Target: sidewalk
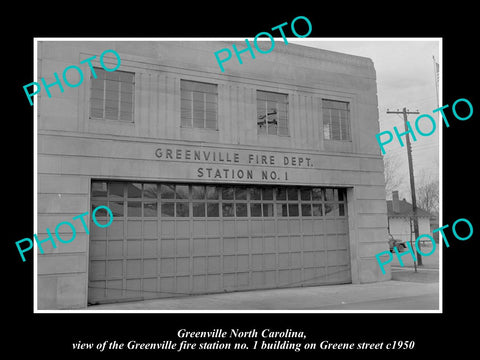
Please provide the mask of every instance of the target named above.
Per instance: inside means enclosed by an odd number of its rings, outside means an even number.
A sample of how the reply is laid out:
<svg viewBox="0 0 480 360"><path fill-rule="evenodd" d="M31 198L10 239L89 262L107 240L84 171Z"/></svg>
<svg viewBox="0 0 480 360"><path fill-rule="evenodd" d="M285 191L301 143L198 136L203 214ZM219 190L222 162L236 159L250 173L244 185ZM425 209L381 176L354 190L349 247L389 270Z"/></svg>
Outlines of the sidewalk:
<svg viewBox="0 0 480 360"><path fill-rule="evenodd" d="M419 304L423 304L418 310L438 310L438 282L413 282L391 280L383 282L364 284L350 284L252 291L237 292L216 294L192 296L179 298L160 299L135 302L89 306L87 310L223 310L310 310L344 308L355 309L355 303L359 304L358 309L365 309L374 310L386 308L392 310L412 309L412 302L423 297ZM390 301L390 305L379 305L383 300ZM369 307L368 302L372 302L372 308ZM403 301L409 305L402 306ZM429 299L426 306L425 299Z"/></svg>
<svg viewBox="0 0 480 360"><path fill-rule="evenodd" d="M440 258L439 254L440 248L443 244L439 243L441 244L436 244L436 248L432 254L428 256L422 256L422 268L427 269L439 269ZM414 267L414 262L411 254L406 252L400 252L401 258L404 267ZM425 254L429 254L432 250L432 244L430 242L421 245L421 251ZM400 262L396 255L393 252L392 256L393 258L390 264L392 267L400 267Z"/></svg>
<svg viewBox="0 0 480 360"><path fill-rule="evenodd" d="M401 253L401 260L403 263L402 267L396 255L394 255L391 264L390 262L392 273L392 280L427 283L428 282L439 282L439 265L440 261L439 250L439 244L437 244L436 249L430 256L422 256L422 266L419 266L417 261L417 270L415 273L415 268L412 256L408 253ZM432 250L432 244L430 243L422 244L421 251L426 254L430 253Z"/></svg>
<svg viewBox="0 0 480 360"><path fill-rule="evenodd" d="M439 282L439 273L438 269L421 267L417 267L417 271L415 271L414 267L392 267L392 280L407 282L415 282L426 283Z"/></svg>

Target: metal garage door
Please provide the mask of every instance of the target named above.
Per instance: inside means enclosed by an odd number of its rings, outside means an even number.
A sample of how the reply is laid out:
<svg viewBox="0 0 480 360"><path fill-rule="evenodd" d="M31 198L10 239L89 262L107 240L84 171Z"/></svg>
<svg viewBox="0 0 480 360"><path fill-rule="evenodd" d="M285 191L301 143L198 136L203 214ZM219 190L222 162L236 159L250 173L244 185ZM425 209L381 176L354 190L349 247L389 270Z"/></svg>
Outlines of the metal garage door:
<svg viewBox="0 0 480 360"><path fill-rule="evenodd" d="M351 282L348 237L346 194L344 189L300 187L270 187L129 182L107 181L92 181L91 210L101 205L109 206L114 215L113 223L107 228L91 226L89 253L89 303L109 302L238 290ZM98 210L95 217L100 221L108 213Z"/></svg>

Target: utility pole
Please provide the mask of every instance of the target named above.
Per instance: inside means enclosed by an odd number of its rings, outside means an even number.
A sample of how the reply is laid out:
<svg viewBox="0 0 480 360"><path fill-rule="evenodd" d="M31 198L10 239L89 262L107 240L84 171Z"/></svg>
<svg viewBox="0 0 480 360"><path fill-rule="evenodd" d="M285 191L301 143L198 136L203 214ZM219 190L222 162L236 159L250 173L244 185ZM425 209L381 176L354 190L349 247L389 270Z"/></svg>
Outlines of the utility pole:
<svg viewBox="0 0 480 360"><path fill-rule="evenodd" d="M413 221L412 217L409 217L409 221L410 235L410 244L412 249L414 248L414 244L412 242L412 223ZM414 261L414 271L417 272L417 261Z"/></svg>
<svg viewBox="0 0 480 360"><path fill-rule="evenodd" d="M416 240L419 236L418 220L417 213L416 198L414 178L413 163L411 152L410 136L408 132L407 121L407 114L419 114L419 111L409 111L404 107L402 111L389 111L387 108L387 114L403 114L405 131L407 133L406 135L407 153L409 168L410 182L412 201L413 222L415 235ZM418 265L423 266L421 254L418 252L416 252L416 256L418 261ZM419 246L420 249L420 243Z"/></svg>

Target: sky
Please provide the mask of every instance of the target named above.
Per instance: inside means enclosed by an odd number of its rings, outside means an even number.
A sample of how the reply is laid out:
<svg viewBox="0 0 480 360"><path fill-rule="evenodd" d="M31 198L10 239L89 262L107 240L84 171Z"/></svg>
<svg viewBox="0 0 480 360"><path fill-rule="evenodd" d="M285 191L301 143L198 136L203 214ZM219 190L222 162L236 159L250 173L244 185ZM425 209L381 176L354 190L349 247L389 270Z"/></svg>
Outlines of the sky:
<svg viewBox="0 0 480 360"><path fill-rule="evenodd" d="M441 47L441 40L437 38L424 38L420 39L410 38L401 39L395 38L365 39L332 39L310 38L299 40L292 39L292 43L355 55L363 56L372 59L376 72L380 131L393 131L394 125L400 130L404 129L403 114L387 114L387 109L393 111L402 110L404 106L411 111L419 111L419 115L412 114L407 117L413 128L417 117L422 114L429 114L436 120L437 128L432 135L424 137L417 134L417 142L412 140L412 154L416 187L424 181L435 180L439 179L439 143L440 127L438 121L438 113L433 115L432 111L442 105L440 96L439 105L437 101L433 56L442 68L440 55ZM406 146L401 147L395 136L393 141L385 147L386 155L391 157L398 165L398 173L404 180L399 189L400 199L405 198L410 201L410 185L408 175L408 164ZM419 125L424 132L429 132L432 128L428 121ZM440 76L440 95L441 93L441 74ZM387 198L391 198L391 194L387 194Z"/></svg>

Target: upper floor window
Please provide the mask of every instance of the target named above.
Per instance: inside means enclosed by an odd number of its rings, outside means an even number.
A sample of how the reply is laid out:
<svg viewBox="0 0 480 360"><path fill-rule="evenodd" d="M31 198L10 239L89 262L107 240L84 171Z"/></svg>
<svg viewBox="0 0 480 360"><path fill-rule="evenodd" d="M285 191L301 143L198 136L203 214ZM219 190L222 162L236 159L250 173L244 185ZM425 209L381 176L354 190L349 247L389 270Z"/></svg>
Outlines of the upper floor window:
<svg viewBox="0 0 480 360"><path fill-rule="evenodd" d="M350 116L349 103L347 102L336 101L323 99L322 101L323 115L323 127L324 139L329 140L344 140L351 141L350 120Z"/></svg>
<svg viewBox="0 0 480 360"><path fill-rule="evenodd" d="M106 119L133 122L134 86L134 73L119 71L108 72L100 68L95 68L96 80L91 74L90 110L90 118L101 119Z"/></svg>
<svg viewBox="0 0 480 360"><path fill-rule="evenodd" d="M274 135L287 136L289 135L288 122L288 95L284 94L264 91L257 90L257 130L258 134L267 135Z"/></svg>
<svg viewBox="0 0 480 360"><path fill-rule="evenodd" d="M218 98L217 85L213 84L191 81L181 80L181 126L184 127L203 128L217 130L217 100Z"/></svg>

